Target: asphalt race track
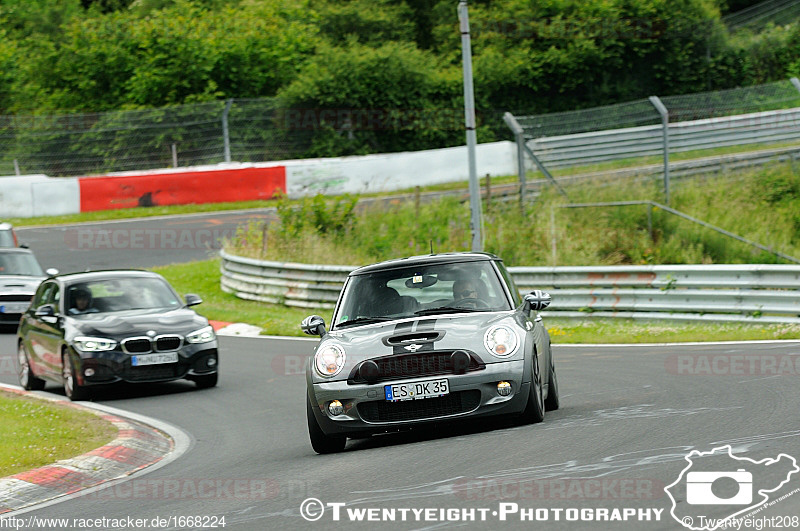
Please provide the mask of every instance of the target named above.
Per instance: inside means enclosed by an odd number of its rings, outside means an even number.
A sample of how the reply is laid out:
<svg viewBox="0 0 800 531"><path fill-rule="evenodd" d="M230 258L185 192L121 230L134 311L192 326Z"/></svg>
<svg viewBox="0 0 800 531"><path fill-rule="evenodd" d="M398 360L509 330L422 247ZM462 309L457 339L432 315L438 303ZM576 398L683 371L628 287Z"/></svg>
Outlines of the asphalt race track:
<svg viewBox="0 0 800 531"><path fill-rule="evenodd" d="M21 242L27 244L36 255L43 268L55 267L62 273L93 269L142 268L207 259L219 253L221 237L229 237L234 234L238 225L251 221L260 222L275 219L275 208L241 211L217 212L190 215L144 218L129 220L109 221L56 226L20 227L15 229Z"/></svg>
<svg viewBox="0 0 800 531"><path fill-rule="evenodd" d="M674 513L699 529L711 519L727 516L767 500L751 518L764 519L789 529L800 527L800 459L800 342L655 346L559 346L555 337L554 353L561 395L561 409L547 413L542 425L518 426L510 420L387 435L349 442L343 454L316 456L308 441L305 416L305 383L301 369L315 342L305 339L245 338L222 337L221 342L221 374L218 388L198 390L189 382L118 387L98 392L96 402L160 419L186 431L192 438L190 451L166 466L101 491L23 513L19 517L68 519L49 528L39 519L24 529L88 529L85 519L106 519L103 529L113 529L110 519L165 519L165 525L147 529L202 529L216 526L235 530L372 528L411 529L685 529L670 514L673 504L665 486L680 500ZM68 270L83 259L92 267L112 265L119 255L71 252L59 255L42 232L21 232L44 264ZM15 384L13 333L0 334L0 381ZM703 481L688 480L686 456L693 450L705 452L730 444L733 455L695 456L691 471L707 472ZM314 501L301 505L310 497L325 504L340 504L338 522L331 505L320 515ZM379 521L354 523L348 510L369 511L360 514ZM152 266L162 258L153 255L127 265ZM48 384L47 391L64 395L58 387ZM743 468L750 478L733 475ZM385 521L384 508L396 521Z"/></svg>

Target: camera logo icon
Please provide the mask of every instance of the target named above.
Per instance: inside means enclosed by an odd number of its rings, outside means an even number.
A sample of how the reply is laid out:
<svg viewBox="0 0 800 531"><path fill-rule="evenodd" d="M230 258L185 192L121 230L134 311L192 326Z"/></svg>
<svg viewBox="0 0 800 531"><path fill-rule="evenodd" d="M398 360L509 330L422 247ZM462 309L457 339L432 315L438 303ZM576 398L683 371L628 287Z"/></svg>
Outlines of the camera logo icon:
<svg viewBox="0 0 800 531"><path fill-rule="evenodd" d="M739 469L735 472L688 472L686 480L686 502L692 505L747 505L752 503L753 497L753 483L752 474L743 469ZM712 486L716 480L730 478L738 484L738 491L734 496L727 498L722 498L713 493Z"/></svg>

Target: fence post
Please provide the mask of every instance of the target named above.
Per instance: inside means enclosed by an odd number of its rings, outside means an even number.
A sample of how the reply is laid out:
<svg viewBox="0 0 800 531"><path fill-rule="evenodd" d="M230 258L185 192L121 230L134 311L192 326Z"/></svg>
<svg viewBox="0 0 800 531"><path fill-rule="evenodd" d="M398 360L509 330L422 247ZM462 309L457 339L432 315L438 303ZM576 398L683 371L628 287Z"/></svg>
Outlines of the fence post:
<svg viewBox="0 0 800 531"><path fill-rule="evenodd" d="M800 80L797 79L799 78L793 77L789 79L791 80L790 81L797 90L800 91Z"/></svg>
<svg viewBox="0 0 800 531"><path fill-rule="evenodd" d="M659 113L661 117L663 129L664 177L664 184L665 204L670 205L670 192L669 188L670 184L669 169L669 117L668 110L657 96L650 96L649 100Z"/></svg>
<svg viewBox="0 0 800 531"><path fill-rule="evenodd" d="M16 175L19 176L21 175L20 167L17 159L14 159L13 161L15 172Z"/></svg>
<svg viewBox="0 0 800 531"><path fill-rule="evenodd" d="M229 133L229 125L228 120L229 112L233 103L233 99L228 99L224 108L222 116L223 139L224 143L224 160L227 164L231 162L230 142Z"/></svg>
<svg viewBox="0 0 800 531"><path fill-rule="evenodd" d="M177 146L175 142L171 145L171 149L172 157L173 167L177 168L178 166L177 150Z"/></svg>
<svg viewBox="0 0 800 531"><path fill-rule="evenodd" d="M515 118L510 112L505 112L503 118L507 125L512 131L514 135L517 148L517 156L518 174L520 190L520 206L524 214L524 208L526 185L526 181L524 140L524 131Z"/></svg>

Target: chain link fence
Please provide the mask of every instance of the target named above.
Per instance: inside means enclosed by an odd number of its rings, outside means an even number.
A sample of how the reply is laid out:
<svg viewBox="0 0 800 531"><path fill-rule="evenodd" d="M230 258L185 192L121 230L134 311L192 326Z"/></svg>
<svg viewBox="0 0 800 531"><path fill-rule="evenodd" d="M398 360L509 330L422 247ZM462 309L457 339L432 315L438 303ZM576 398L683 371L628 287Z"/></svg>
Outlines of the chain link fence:
<svg viewBox="0 0 800 531"><path fill-rule="evenodd" d="M393 138L402 132L419 139L431 128L446 129L448 134L429 138L425 147L441 147L463 137L463 109L428 110L282 109L271 98L228 100L151 109L40 116L0 116L0 175L41 174L52 176L74 176L231 162L261 162L313 156L315 142L328 142L332 133L343 139L359 134L379 134ZM668 112L670 152L760 143L778 145L800 141L800 82L795 79L753 87L649 99L588 109L539 115L515 113L528 148L549 167L578 166L602 161L656 156L663 152L662 139L665 121L654 100L661 102ZM502 139L503 123L501 112L483 111L481 121ZM795 108L798 113L776 114L770 111Z"/></svg>
<svg viewBox="0 0 800 531"><path fill-rule="evenodd" d="M75 176L120 171L153 169L177 166L192 166L234 161L243 162L257 162L295 158L306 150L310 141L311 131L291 130L281 127L281 113L270 99L253 100L229 100L151 109L79 114L32 116L0 116L0 175L43 173L52 176Z"/></svg>
<svg viewBox="0 0 800 531"><path fill-rule="evenodd" d="M656 162L659 156L664 157L664 173L668 175L669 155L692 151L691 158L723 154L730 151L753 150L749 146L759 144L772 147L800 146L800 81L793 79L758 86L692 94L649 98L621 104L573 111L536 115L517 114L512 116L519 128L512 127L522 147L537 164L550 168L573 168L617 161L617 165L632 166Z"/></svg>

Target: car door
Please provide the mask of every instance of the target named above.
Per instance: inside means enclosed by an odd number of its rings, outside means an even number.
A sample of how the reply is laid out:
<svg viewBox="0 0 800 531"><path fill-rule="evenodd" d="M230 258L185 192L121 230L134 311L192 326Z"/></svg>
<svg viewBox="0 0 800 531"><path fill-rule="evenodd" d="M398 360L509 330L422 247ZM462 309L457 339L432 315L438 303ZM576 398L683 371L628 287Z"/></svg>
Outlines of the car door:
<svg viewBox="0 0 800 531"><path fill-rule="evenodd" d="M31 365L35 374L53 377L60 375L61 367L59 348L63 334L59 309L60 291L57 281L45 281L40 287L25 318L23 337L31 359ZM53 312L48 312L48 308Z"/></svg>

